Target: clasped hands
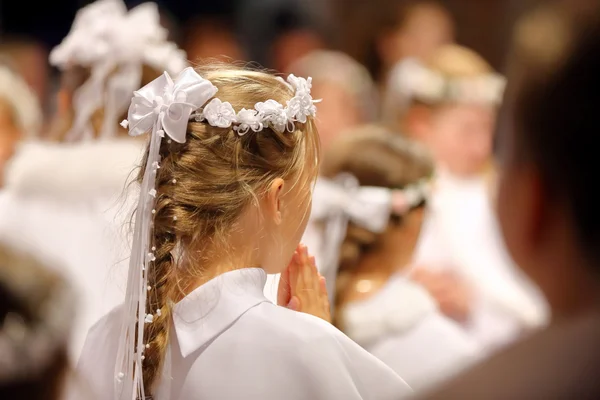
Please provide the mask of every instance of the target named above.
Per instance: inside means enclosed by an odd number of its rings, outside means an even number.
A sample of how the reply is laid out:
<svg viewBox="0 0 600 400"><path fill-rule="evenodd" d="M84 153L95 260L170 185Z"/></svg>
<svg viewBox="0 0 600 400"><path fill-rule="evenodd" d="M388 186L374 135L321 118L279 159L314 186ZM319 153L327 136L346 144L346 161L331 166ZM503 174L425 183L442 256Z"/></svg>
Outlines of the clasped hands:
<svg viewBox="0 0 600 400"><path fill-rule="evenodd" d="M308 254L307 246L300 244L297 248L289 264L281 274L278 289L277 304L292 310L310 314L331 323L330 306L327 293L325 278L320 275L315 264L315 259Z"/></svg>

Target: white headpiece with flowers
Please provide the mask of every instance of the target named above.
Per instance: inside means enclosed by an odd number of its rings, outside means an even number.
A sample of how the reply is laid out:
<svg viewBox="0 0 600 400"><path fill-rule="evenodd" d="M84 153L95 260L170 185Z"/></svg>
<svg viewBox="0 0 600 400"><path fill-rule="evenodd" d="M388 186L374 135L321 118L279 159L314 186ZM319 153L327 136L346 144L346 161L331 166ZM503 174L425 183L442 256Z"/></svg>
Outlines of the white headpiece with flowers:
<svg viewBox="0 0 600 400"><path fill-rule="evenodd" d="M393 69L390 77L389 90L390 94L386 100L386 114L398 115L398 109L404 110L409 106L410 102L415 100L433 104L443 102L491 104L499 105L502 100L506 84L506 80L502 75L494 73L464 78L449 78L430 69L417 59L408 59L401 62Z"/></svg>
<svg viewBox="0 0 600 400"><path fill-rule="evenodd" d="M100 137L110 137L116 134L116 119L126 110L134 90L139 89L144 64L159 71L164 70L172 74L177 74L188 65L185 54L173 43L168 41L168 31L161 26L158 8L155 3L144 3L128 11L122 0L99 0L78 11L70 32L60 45L54 48L50 55L50 63L62 70L75 66L90 68L90 78L75 92L73 102L75 117L72 128L67 135L68 141L91 136L90 118L98 108L104 107L104 119Z"/></svg>
<svg viewBox="0 0 600 400"><path fill-rule="evenodd" d="M115 373L115 399L145 399L145 394L142 370L145 349L152 345L145 342L143 325L153 323L156 315L161 316L161 309L147 310L147 293L153 289L149 284L147 272L155 260L151 231L153 223L155 200L159 195L155 184L157 172L160 167L160 145L166 134L169 142L185 143L189 120L205 123L218 128L232 129L241 137L251 131L256 132L269 128L280 133L293 132L297 123L305 123L316 114L315 102L310 95L311 78L306 79L290 75L284 83L295 95L284 105L272 99L255 104L254 108L235 111L229 102L224 102L214 97L219 89L196 73L190 66L182 71L174 81L167 72L158 78L134 93L128 113L128 119L122 122L122 126L129 128L129 135L136 136L151 132L147 159L137 208L125 303L124 317ZM165 376L169 376L169 365L168 360L165 364Z"/></svg>

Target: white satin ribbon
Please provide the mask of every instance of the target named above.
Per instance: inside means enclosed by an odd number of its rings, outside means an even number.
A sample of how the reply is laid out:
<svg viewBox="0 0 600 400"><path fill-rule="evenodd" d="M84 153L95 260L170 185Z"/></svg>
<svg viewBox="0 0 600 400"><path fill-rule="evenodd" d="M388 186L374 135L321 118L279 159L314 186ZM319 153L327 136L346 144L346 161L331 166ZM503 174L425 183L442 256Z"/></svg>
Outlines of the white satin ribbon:
<svg viewBox="0 0 600 400"><path fill-rule="evenodd" d="M115 399L132 400L145 397L142 373L143 353L145 348L143 328L146 319L152 320L146 313L146 300L148 285L146 271L154 260L154 256L151 251L152 215L156 196L155 181L160 159L159 153L161 141L165 134L178 143L184 143L186 139L187 126L191 113L201 107L216 94L217 88L199 75L189 66L173 81L166 71L162 76L135 92L128 113L130 135L137 136L152 130L149 147L147 163L141 186L140 197L136 214L135 226L121 333L122 340L119 346L115 371ZM140 328L136 333L136 323ZM164 364L168 368L169 360Z"/></svg>
<svg viewBox="0 0 600 400"><path fill-rule="evenodd" d="M385 188L360 186L358 180L350 174L341 174L333 180L318 178L313 195L313 206L311 219L324 221L325 225L321 250L320 271L326 279L328 292L330 297L330 303L334 305L335 284L339 262L339 254L341 245L346 235L347 225L349 221L372 232L381 233L387 226L391 213L391 190Z"/></svg>

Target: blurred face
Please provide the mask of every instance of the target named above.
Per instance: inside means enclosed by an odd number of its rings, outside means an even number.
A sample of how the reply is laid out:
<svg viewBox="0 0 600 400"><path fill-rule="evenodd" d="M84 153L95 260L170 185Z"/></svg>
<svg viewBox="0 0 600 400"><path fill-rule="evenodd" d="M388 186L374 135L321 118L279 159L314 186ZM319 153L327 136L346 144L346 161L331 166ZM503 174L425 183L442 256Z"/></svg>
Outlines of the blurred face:
<svg viewBox="0 0 600 400"><path fill-rule="evenodd" d="M427 131L424 139L426 144L432 152L437 163L447 169L452 173L458 176L465 177L473 176L483 171L486 164L490 159L491 155L496 111L492 106L472 105L449 105L437 109L430 114L430 121L427 125Z"/></svg>
<svg viewBox="0 0 600 400"><path fill-rule="evenodd" d="M316 121L321 141L322 148L326 151L330 144L335 140L338 135L349 129L359 125L362 121L360 109L353 96L346 90L339 85L333 83L313 82L312 93L314 99L324 99L318 106L318 113Z"/></svg>
<svg viewBox="0 0 600 400"><path fill-rule="evenodd" d="M324 47L323 41L316 33L309 30L296 30L284 34L279 37L274 44L272 49L275 69L279 71L288 71L288 67L301 58L310 53Z"/></svg>
<svg viewBox="0 0 600 400"><path fill-rule="evenodd" d="M230 59L236 60L243 59L243 54L234 36L231 32L224 30L213 24L208 24L203 28L199 28L188 40L185 47L188 59L194 62L200 62L201 60L214 58L226 61Z"/></svg>
<svg viewBox="0 0 600 400"><path fill-rule="evenodd" d="M421 59L427 59L438 47L454 42L454 29L452 21L449 16L444 11L435 7L427 6L417 6L409 15L404 25L402 26L389 37L386 44L384 45L382 57L384 63L390 66L407 57L415 57Z"/></svg>

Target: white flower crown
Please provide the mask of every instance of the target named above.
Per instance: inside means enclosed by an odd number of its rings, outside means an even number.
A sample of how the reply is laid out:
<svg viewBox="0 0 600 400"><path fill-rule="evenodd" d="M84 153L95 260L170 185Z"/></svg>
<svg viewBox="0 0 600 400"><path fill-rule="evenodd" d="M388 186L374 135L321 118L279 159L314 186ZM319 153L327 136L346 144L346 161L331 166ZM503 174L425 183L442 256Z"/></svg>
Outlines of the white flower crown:
<svg viewBox="0 0 600 400"><path fill-rule="evenodd" d="M502 101L506 80L502 75L493 73L469 78L461 78L449 79L427 67L417 60L406 60L395 69L394 88L405 97L426 102L440 102L445 101L463 103L469 103L498 104Z"/></svg>
<svg viewBox="0 0 600 400"><path fill-rule="evenodd" d="M229 102L222 102L219 98L214 98L200 111L192 115L197 122L206 122L213 127L228 128L234 125L233 129L242 137L251 130L257 132L268 126L280 133L286 130L290 132L294 131L294 122L306 123L307 117L316 115L316 109L315 104L320 100L313 100L310 91L312 78L306 79L289 74L286 84L294 91L294 97L287 102L285 107L280 103L272 99L257 103L254 109L242 109L237 114Z"/></svg>

